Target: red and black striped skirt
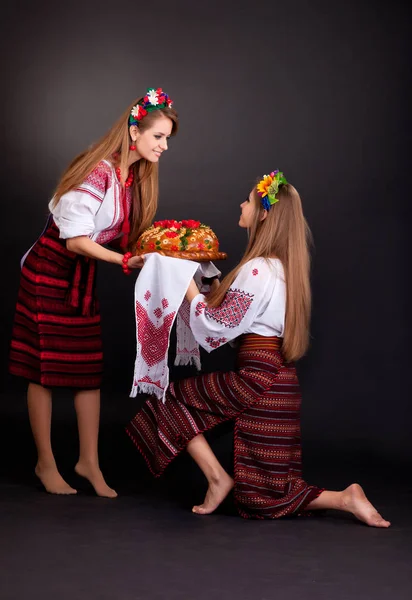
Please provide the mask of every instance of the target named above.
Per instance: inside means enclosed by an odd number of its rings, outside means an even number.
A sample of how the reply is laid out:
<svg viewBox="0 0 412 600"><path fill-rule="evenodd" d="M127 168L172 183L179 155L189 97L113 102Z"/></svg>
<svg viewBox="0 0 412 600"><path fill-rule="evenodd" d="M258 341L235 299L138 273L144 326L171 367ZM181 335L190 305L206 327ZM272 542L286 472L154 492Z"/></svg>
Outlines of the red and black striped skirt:
<svg viewBox="0 0 412 600"><path fill-rule="evenodd" d="M240 514L246 518L275 518L304 512L306 506L324 490L307 484L302 478L300 423L301 394L295 366L285 363L280 348L282 339L249 334L242 337L238 354L236 371L227 373L217 372L186 379L171 384L167 392L165 403L152 397L127 427L127 432L144 457L152 473L158 477L170 462L176 457L197 434L204 432L229 419L235 421L234 458L235 499Z"/></svg>
<svg viewBox="0 0 412 600"><path fill-rule="evenodd" d="M96 261L81 256L67 250L65 240L60 239L56 225L51 221L45 231L30 251L23 264L12 336L9 369L11 373L46 387L67 387L79 389L98 389L101 384L103 358L100 319L95 287L95 277Z"/></svg>

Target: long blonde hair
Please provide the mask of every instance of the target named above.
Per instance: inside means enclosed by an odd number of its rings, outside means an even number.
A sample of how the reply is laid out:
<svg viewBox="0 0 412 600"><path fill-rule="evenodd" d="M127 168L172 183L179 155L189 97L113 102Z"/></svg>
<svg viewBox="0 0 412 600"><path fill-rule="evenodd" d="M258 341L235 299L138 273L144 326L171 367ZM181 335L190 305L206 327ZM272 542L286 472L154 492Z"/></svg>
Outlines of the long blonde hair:
<svg viewBox="0 0 412 600"><path fill-rule="evenodd" d="M102 138L77 156L70 164L63 174L56 188L53 199L53 206L57 205L63 195L81 184L100 161L105 160L111 161L123 171L127 171L127 159L129 150L130 140L128 119L133 107L144 99L141 97L134 101L125 111L120 118ZM158 165L142 158L130 167L133 171L134 181L132 188L133 203L131 217L131 224L128 247L132 249L141 233L151 225L157 209L158 199ZM144 133L161 114L171 119L173 125L171 135L176 135L178 128L178 115L173 108L166 107L148 113L139 123L139 130Z"/></svg>
<svg viewBox="0 0 412 600"><path fill-rule="evenodd" d="M311 241L311 233L303 214L301 199L296 189L290 183L280 187L277 197L279 201L271 207L265 219L262 221L263 209L255 186L252 195L255 208L254 219L249 231L249 241L244 255L240 262L223 280L221 284L207 299L208 306L214 307L219 306L241 267L253 258L262 257L266 259L271 257L280 259L284 269L286 284L286 315L282 351L287 361L294 361L304 356L309 344L309 326L311 306L311 294L309 274L310 268L309 242Z"/></svg>

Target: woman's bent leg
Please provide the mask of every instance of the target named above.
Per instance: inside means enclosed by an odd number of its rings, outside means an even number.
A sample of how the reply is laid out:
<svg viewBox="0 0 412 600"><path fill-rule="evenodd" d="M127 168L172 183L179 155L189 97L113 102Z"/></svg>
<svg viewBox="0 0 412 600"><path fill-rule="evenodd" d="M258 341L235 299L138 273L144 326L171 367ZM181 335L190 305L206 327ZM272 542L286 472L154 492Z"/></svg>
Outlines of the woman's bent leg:
<svg viewBox="0 0 412 600"><path fill-rule="evenodd" d="M226 497L234 486L233 480L220 464L203 434L199 434L188 443L187 450L204 474L208 481L209 487L203 504L198 506L194 506L192 511L198 514L210 514L215 510Z"/></svg>

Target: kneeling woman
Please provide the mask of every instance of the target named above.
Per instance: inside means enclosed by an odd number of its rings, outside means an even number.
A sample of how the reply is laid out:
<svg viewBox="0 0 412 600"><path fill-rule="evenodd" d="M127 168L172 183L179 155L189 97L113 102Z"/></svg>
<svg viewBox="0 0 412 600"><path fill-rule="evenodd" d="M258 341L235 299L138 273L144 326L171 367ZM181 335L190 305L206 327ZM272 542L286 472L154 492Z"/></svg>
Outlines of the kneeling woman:
<svg viewBox="0 0 412 600"><path fill-rule="evenodd" d="M329 491L307 484L302 478L300 426L301 394L294 364L306 351L308 345L311 296L309 278L308 228L303 214L300 196L279 171L264 177L243 203L239 226L249 229L249 244L240 263L207 298L200 294L193 279L186 293L191 308L190 325L196 339L208 352L238 337L237 371L209 373L170 384L165 403L155 398L149 399L127 428L128 433L143 455L152 473L157 477L185 447L206 476L209 486L204 503L193 508L193 513L206 514L213 512L233 488L238 512L245 518L277 518L319 509L333 508L353 513L357 518L371 526L387 527L391 524L382 518L368 500L357 483L339 492ZM235 422L234 451L234 481L217 460L202 433L229 419Z"/></svg>

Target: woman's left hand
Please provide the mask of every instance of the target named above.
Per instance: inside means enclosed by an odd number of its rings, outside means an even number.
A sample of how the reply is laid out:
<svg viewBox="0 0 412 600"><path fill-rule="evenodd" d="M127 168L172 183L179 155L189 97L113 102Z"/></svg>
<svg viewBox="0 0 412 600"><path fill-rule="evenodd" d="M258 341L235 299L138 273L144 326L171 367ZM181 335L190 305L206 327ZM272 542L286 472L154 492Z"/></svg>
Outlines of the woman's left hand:
<svg viewBox="0 0 412 600"><path fill-rule="evenodd" d="M144 264L144 261L143 256L133 256L128 260L127 265L130 269L135 269L142 268Z"/></svg>

